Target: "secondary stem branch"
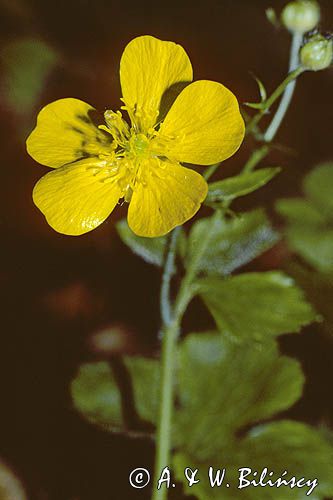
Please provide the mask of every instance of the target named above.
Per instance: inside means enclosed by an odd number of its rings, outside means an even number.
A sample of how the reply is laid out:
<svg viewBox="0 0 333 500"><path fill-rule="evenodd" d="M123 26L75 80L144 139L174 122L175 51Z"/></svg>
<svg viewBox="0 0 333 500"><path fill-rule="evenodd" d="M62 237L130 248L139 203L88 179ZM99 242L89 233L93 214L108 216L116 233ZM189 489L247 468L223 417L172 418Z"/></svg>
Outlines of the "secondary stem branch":
<svg viewBox="0 0 333 500"><path fill-rule="evenodd" d="M270 124L263 135L263 140L265 144L258 149L254 151L245 165L243 171L248 172L254 169L257 164L268 154L269 150L268 144L272 141L276 134L290 105L295 88L297 77L305 70L299 64L299 58L298 56L303 37L302 34L297 33L293 35L290 53L289 68L289 73L285 80L283 81L266 101L263 110L256 114L250 122L247 129L247 133L249 133L255 129L261 119L274 103L282 94L282 98L275 114Z"/></svg>
<svg viewBox="0 0 333 500"><path fill-rule="evenodd" d="M290 104L295 89L296 83L296 78L287 85L287 86L282 97L278 108L272 121L266 131L264 135L264 141L268 142L272 141L278 130ZM298 68L299 62L299 58L298 54L302 43L303 35L299 33L295 33L293 36L292 41L290 56L289 69L289 73L293 72Z"/></svg>

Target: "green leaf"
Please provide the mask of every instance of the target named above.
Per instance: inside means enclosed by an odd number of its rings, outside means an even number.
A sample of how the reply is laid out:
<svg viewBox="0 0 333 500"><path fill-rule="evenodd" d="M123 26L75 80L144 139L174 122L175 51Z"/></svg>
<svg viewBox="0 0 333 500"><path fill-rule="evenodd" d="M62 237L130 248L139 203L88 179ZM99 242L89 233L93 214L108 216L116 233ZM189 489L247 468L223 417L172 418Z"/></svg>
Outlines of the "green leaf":
<svg viewBox="0 0 333 500"><path fill-rule="evenodd" d="M186 493L195 493L199 500L211 500L223 498L229 500L237 499L252 500L283 500L287 499L302 500L309 498L320 499L331 498L333 493L333 449L320 433L305 424L285 420L259 426L253 429L242 439L237 440L232 449L221 448L220 456L213 461L203 462L185 452L178 453L174 459L174 465L177 478L184 483ZM311 483L301 488L296 487L292 489L287 486L273 487L258 487L250 486L246 488L238 489L240 473L239 468L251 468L251 475L246 479L258 481L263 470L267 467L268 473L273 472L271 476L266 476L265 483L270 478L273 482L281 477L288 480L295 476L297 480L304 478ZM208 476L209 466L213 466L215 472L224 467L226 471L226 478L222 486L212 488L209 483ZM202 480L190 489L184 475L184 467L199 468L198 478ZM317 486L312 482L317 479ZM231 486L226 488L226 481ZM252 474L257 471L257 476ZM284 471L288 472L283 476ZM311 491L310 496L306 495Z"/></svg>
<svg viewBox="0 0 333 500"><path fill-rule="evenodd" d="M332 327L333 323L333 310L332 306L333 300L333 277L331 274L321 273L309 268L296 261L291 261L288 266L288 273L290 273L305 292L308 299L314 306L317 311L321 314L324 320L320 326L328 335L332 336L333 331Z"/></svg>
<svg viewBox="0 0 333 500"><path fill-rule="evenodd" d="M276 167L269 168L265 168L251 172L242 174L219 181L209 184L209 190L205 202L207 204L232 200L236 198L250 193L258 189L266 184L276 175L280 172L280 168Z"/></svg>
<svg viewBox="0 0 333 500"><path fill-rule="evenodd" d="M179 383L179 410L176 417L177 437L177 446L194 455L201 460L218 458L222 442L225 446L234 439L239 429L269 417L291 406L301 395L303 383L303 375L298 362L279 354L276 344L272 341L261 344L246 343L236 344L216 333L206 333L202 334L192 334L185 339L180 348L178 383ZM191 429L195 430L190 438Z"/></svg>
<svg viewBox="0 0 333 500"><path fill-rule="evenodd" d="M190 233L188 244L188 253L185 262L185 266L190 266L195 265L197 271L212 275L216 274L221 275L228 275L236 269L246 264L273 246L278 239L278 236L271 226L264 212L260 210L256 210L241 215L240 217L228 219L218 212L211 217L201 219L195 223Z"/></svg>
<svg viewBox="0 0 333 500"><path fill-rule="evenodd" d="M281 199L276 204L276 208L279 213L287 219L287 223L286 234L289 246L294 251L298 254L308 263L319 272L333 274L333 170L333 163L328 163L319 166L306 176L302 186L308 198Z"/></svg>
<svg viewBox="0 0 333 500"><path fill-rule="evenodd" d="M0 56L3 67L4 91L4 96L8 104L18 113L28 113L32 111L36 105L48 76L58 60L58 56L52 48L43 41L35 39L21 39L13 42L5 46L2 50Z"/></svg>
<svg viewBox="0 0 333 500"><path fill-rule="evenodd" d="M137 255L147 262L157 266L162 266L164 258L165 249L167 241L167 237L150 238L140 237L133 233L129 227L125 219L117 223L116 227L120 237L125 244Z"/></svg>
<svg viewBox="0 0 333 500"><path fill-rule="evenodd" d="M104 362L86 363L81 366L77 375L71 385L71 392L74 406L87 420L107 430L116 432L127 431L127 422L123 419L121 394L115 376L114 372L109 364ZM160 378L159 363L155 360L149 358L133 357L125 357L124 362L131 377L135 407L141 419L154 423L157 419L160 385Z"/></svg>
<svg viewBox="0 0 333 500"><path fill-rule="evenodd" d="M309 488L290 488L251 487L238 489L239 468L248 467L257 472L257 481L265 467L275 475L266 477L277 479L286 469L289 473L288 480L292 477L311 479L318 478L319 482L312 497L317 499L331 496L333 491L333 446L316 430L303 424L284 420L252 427L254 423L269 418L291 406L301 395L304 378L299 363L285 356L280 356L274 340L261 343L245 342L237 344L216 333L191 334L181 343L179 362L179 401L175 419L175 455L173 459L173 468L178 480L184 483L185 493L194 494L201 500L220 499L283 500L289 498L299 500L307 498L306 494ZM208 480L208 472L210 465L216 470L226 468L226 477L222 486L212 488ZM189 488L184 472L186 466L198 471L197 478L201 482Z"/></svg>
<svg viewBox="0 0 333 500"><path fill-rule="evenodd" d="M281 199L277 201L275 206L278 213L287 219L289 224L304 225L304 224L315 227L322 226L326 225L326 219L322 213L314 206L305 199L301 198L290 198L288 199Z"/></svg>
<svg viewBox="0 0 333 500"><path fill-rule="evenodd" d="M265 105L265 103L264 102L256 103L248 102L244 102L244 105L253 109L260 110L264 109Z"/></svg>
<svg viewBox="0 0 333 500"><path fill-rule="evenodd" d="M71 387L71 391L73 402L75 407L87 420L104 428L105 427L116 431L123 428L123 424L120 393L116 384L113 372L109 364L105 362L100 362L96 363L88 363L81 366L76 377L72 382Z"/></svg>
<svg viewBox="0 0 333 500"><path fill-rule="evenodd" d="M333 162L320 165L314 169L304 178L303 188L306 195L314 204L321 211L333 221Z"/></svg>
<svg viewBox="0 0 333 500"><path fill-rule="evenodd" d="M265 101L267 97L267 92L265 87L263 83L258 77L253 74L252 75L257 83L258 84L261 101Z"/></svg>
<svg viewBox="0 0 333 500"><path fill-rule="evenodd" d="M152 359L140 357L125 357L125 363L131 375L133 385L134 397L138 413L141 418L152 423L157 423L160 393L160 365L159 361Z"/></svg>
<svg viewBox="0 0 333 500"><path fill-rule="evenodd" d="M290 248L292 249L300 255L311 265L319 271L325 273L333 273L333 229L324 230L300 225L298 226L292 226L287 229L286 234Z"/></svg>
<svg viewBox="0 0 333 500"><path fill-rule="evenodd" d="M302 292L294 283L292 279L280 272L267 272L265 273L247 273L223 280L212 278L203 279L199 283L199 292L215 320L222 333L236 339L247 339L252 338L257 339L276 336L285 333L297 332L305 325L319 318L305 300Z"/></svg>

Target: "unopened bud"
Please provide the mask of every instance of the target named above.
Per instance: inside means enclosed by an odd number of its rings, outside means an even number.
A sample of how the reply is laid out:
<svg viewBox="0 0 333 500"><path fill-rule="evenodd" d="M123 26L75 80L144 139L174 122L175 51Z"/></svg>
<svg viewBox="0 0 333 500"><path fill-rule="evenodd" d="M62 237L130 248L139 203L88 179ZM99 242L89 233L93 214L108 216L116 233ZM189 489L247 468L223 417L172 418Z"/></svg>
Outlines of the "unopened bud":
<svg viewBox="0 0 333 500"><path fill-rule="evenodd" d="M320 34L316 34L309 38L306 44L301 48L300 55L300 60L303 67L309 70L315 71L322 70L327 68L331 65L333 57L333 42L332 38L326 38Z"/></svg>
<svg viewBox="0 0 333 500"><path fill-rule="evenodd" d="M281 15L281 20L284 25L288 30L292 32L305 33L314 29L317 25L320 19L320 9L318 3L314 0L296 0L287 4L284 8Z"/></svg>

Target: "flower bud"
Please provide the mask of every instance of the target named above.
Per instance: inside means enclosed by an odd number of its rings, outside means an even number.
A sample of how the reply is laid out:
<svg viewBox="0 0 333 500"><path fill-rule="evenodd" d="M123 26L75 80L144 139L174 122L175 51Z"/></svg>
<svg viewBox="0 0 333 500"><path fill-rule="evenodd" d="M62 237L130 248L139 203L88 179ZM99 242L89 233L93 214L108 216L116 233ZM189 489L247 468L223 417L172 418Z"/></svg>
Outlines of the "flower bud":
<svg viewBox="0 0 333 500"><path fill-rule="evenodd" d="M305 33L314 29L318 23L320 19L320 9L318 3L314 0L296 0L287 4L284 8L281 15L281 20L284 25L288 30L292 32Z"/></svg>
<svg viewBox="0 0 333 500"><path fill-rule="evenodd" d="M322 34L317 34L310 37L306 44L301 48L300 55L300 60L303 67L309 70L316 71L320 70L325 69L331 65L333 56L333 42L332 38L325 38Z"/></svg>

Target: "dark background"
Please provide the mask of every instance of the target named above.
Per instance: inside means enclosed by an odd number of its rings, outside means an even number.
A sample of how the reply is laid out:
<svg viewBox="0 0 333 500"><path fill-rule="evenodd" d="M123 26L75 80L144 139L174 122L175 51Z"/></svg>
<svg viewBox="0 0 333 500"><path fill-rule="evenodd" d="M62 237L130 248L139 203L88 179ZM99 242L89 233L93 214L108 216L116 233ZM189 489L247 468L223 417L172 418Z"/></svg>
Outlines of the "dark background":
<svg viewBox="0 0 333 500"><path fill-rule="evenodd" d="M257 89L250 70L259 76L271 91L286 74L290 36L286 31L276 29L266 20L265 9L271 5L279 12L285 2L262 0L149 1L57 0L2 0L1 5L1 47L21 38L35 37L48 43L58 54L59 61L49 74L32 113L22 113L8 102L6 91L2 91L0 109L1 198L3 205L0 213L1 247L0 275L1 285L0 382L0 456L15 469L25 485L29 500L108 500L116 498L149 498L147 490L132 491L127 485L129 470L139 466L153 467L153 447L150 442L109 435L87 424L72 410L69 392L69 384L81 362L97 357L91 346L91 336L103 328L113 328L112 352L156 352L159 317L158 309L159 271L139 260L118 240L113 223L125 215L125 207L119 208L100 228L82 237L68 237L57 234L47 225L41 213L34 207L31 197L32 186L48 170L33 161L25 152L24 137L33 128L38 108L60 97L77 97L100 109L118 109L120 94L118 67L123 47L136 35L149 34L182 44L192 60L195 77L220 81L233 90L241 102L258 100ZM281 165L285 168L279 178L257 194L244 199L236 208L245 209L264 203L271 213L275 198L298 193L301 177L316 164L332 158L332 93L333 71L303 74L298 84L295 98L276 140L291 149L285 153L274 151L264 166ZM287 415L315 424L332 422L333 414L330 384L331 378L332 346L328 339L319 335L314 338L315 326L300 337L286 337L281 344L285 351L301 359L308 380L303 398ZM231 160L224 162L216 178L230 175L241 168L251 147L250 142ZM256 270L273 268L283 264L285 249L279 247L255 263ZM187 318L187 328L200 328L207 319L200 304L194 303ZM333 27L333 0L321 0L323 29Z"/></svg>

